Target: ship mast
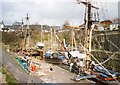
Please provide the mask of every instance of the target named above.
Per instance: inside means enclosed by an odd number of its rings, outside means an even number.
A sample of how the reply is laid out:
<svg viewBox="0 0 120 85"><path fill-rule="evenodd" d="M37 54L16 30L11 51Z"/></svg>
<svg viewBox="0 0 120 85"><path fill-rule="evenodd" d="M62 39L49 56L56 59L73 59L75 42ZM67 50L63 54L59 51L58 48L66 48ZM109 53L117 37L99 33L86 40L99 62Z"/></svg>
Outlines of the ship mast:
<svg viewBox="0 0 120 85"><path fill-rule="evenodd" d="M30 45L30 36L29 23L29 18L27 13L26 21L27 27L25 35L26 34L25 36L27 37L25 37L26 47L27 50L31 48L29 47Z"/></svg>
<svg viewBox="0 0 120 85"><path fill-rule="evenodd" d="M43 41L43 33L42 35L43 30L43 26L41 24L41 34L40 32L41 36L41 44Z"/></svg>
<svg viewBox="0 0 120 85"><path fill-rule="evenodd" d="M85 15L85 34L86 46L87 50L86 48L86 70L90 69L89 68L89 64L91 60L90 51L91 50L90 47L90 32L92 23L91 16L91 8L100 9L92 5L91 4L89 0L85 0L87 1L85 2L78 0L77 1L77 3L80 4L81 3L85 5L86 6Z"/></svg>
<svg viewBox="0 0 120 85"><path fill-rule="evenodd" d="M24 24L23 19L22 20L22 52L24 49L24 32L23 28Z"/></svg>
<svg viewBox="0 0 120 85"><path fill-rule="evenodd" d="M87 10L85 11L87 11L86 16L86 35L87 33L86 38L86 49L87 47L86 54L86 68L89 69L89 64L91 59L90 52L90 47L89 49L90 43L90 31L92 23L91 22L91 5L89 1L87 1L87 5L86 6Z"/></svg>

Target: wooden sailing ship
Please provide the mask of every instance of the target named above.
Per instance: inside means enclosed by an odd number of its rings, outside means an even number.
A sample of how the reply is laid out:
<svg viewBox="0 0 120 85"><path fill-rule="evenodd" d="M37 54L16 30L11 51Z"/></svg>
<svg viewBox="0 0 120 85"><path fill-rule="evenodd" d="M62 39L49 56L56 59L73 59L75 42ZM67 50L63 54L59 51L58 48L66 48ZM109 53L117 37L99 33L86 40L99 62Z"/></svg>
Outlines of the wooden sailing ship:
<svg viewBox="0 0 120 85"><path fill-rule="evenodd" d="M84 71L81 72L81 75L70 79L73 79L71 80L79 81L83 79L89 79L93 78L101 82L107 84L111 84L109 83L114 81L118 83L119 84L120 84L118 80L116 79L120 78L120 73L118 72L116 72L112 70L110 70L104 67L91 53L91 43L92 39L91 41L92 35L92 30L96 29L95 24L92 26L92 25L94 21L91 20L91 9L93 8L98 10L99 8L96 7L91 4L90 1L82 2L84 1L77 0L78 4L82 3L83 4L86 6L86 14L85 18L86 16L85 23L85 31L86 37L85 35L86 39L85 38L86 42L85 48L86 52L86 57L85 61L84 65L85 64L83 68L85 68ZM96 62L99 64L95 64L94 61L91 60L91 56L95 61Z"/></svg>

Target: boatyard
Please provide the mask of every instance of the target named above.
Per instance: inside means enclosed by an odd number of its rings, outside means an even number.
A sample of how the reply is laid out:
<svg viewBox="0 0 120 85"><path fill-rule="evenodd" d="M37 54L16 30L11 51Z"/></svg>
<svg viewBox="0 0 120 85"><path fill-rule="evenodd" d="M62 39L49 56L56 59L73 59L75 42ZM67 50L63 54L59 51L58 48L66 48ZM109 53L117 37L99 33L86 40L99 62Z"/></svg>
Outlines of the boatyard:
<svg viewBox="0 0 120 85"><path fill-rule="evenodd" d="M71 13L63 12L59 12L60 14L64 14L63 19L59 17L57 22L53 20L56 15L56 17L60 16L56 10L55 6L62 10L65 3L65 7L67 2L59 2L59 0L55 1L51 0L45 2L48 3L48 8L43 8L41 12L41 16L35 18L32 14L36 14L36 12L40 12L38 10L38 4L45 3L40 1L37 5L33 4L33 8L37 6L37 9L35 9L35 13L31 12L26 13L25 15L14 19L18 20L22 17L21 21L16 21L11 25L5 24L8 23L6 19L0 22L0 31L2 38L0 43L1 57L1 69L2 65L6 70L1 70L1 76L4 74L4 79L0 76L1 84L24 84L22 83L29 84L46 84L50 85L65 84L72 84L70 85L79 84L105 85L120 85L120 58L119 60L120 54L120 28L119 24L120 22L120 18L113 16L120 13L115 12L108 15L114 17L106 18L105 15L109 13L109 8L103 8L103 3L107 3L99 1L100 4L96 1L97 4L93 3L93 1L87 0L86 1L82 0L74 0L69 2L68 6L72 8L66 7L67 10L71 10ZM83 20L81 24L77 19L80 18L77 14L79 14L78 11L82 8L81 16ZM51 22L62 24L63 26L50 24ZM41 20L37 19L42 16L46 18L41 23L42 17ZM50 22L49 19L53 14L54 16ZM4 6L8 3L4 2L3 8L7 10ZM71 17L76 17L73 23ZM36 25L32 22L36 20ZM79 23L76 27L74 23ZM23 6L26 6L26 3L23 3ZM21 2L17 2L18 6ZM69 18L65 17L65 13L68 17ZM13 76L9 79L8 76ZM30 11L29 9L32 7L28 7L28 10ZM67 14L70 14L70 18L68 15ZM20 10L22 6L20 5ZM113 8L112 10L117 10ZM10 5L17 6L12 4ZM27 2L27 6L29 6L28 4ZM70 23L70 19L71 21L72 23ZM49 23L49 25L45 23ZM47 11L49 14L48 16ZM10 21L12 20L7 19ZM118 2L118 8L119 4Z"/></svg>

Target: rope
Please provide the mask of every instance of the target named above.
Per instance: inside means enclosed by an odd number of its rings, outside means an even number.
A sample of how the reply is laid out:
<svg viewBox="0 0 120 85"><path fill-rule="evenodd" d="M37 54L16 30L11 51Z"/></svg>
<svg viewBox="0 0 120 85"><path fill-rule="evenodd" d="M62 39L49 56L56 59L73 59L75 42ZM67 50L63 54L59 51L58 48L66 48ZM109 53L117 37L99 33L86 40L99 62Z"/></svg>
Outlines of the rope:
<svg viewBox="0 0 120 85"><path fill-rule="evenodd" d="M120 85L120 83L108 70L96 59L90 52L90 54L99 64L106 72L114 78L116 82Z"/></svg>
<svg viewBox="0 0 120 85"><path fill-rule="evenodd" d="M90 54L97 62L102 68L103 66L103 68L107 73L108 71L108 74L112 76L116 81L116 83L117 81L119 85L120 85L120 84L116 78L105 68L104 67L102 64L103 64L110 60L111 58L112 57L116 54L115 53L111 55L113 56L109 57L106 61L105 61L101 63L90 53ZM107 54L107 53L103 48L100 43L96 40L98 43L102 48L107 55L109 56L111 56ZM80 43L81 46L85 48L86 51L86 48ZM113 43L112 44L116 47ZM74 68L73 70L75 70ZM109 40L109 42L110 42L110 41Z"/></svg>
<svg viewBox="0 0 120 85"><path fill-rule="evenodd" d="M102 14L103 19L107 19L105 14L103 6L104 7L106 6L104 5L105 6L102 5L101 0L100 1L100 6L102 7L101 12L103 15Z"/></svg>
<svg viewBox="0 0 120 85"><path fill-rule="evenodd" d="M110 60L116 53L113 53L112 56L111 55L108 59L103 62L99 64L94 64L97 65L104 64Z"/></svg>
<svg viewBox="0 0 120 85"><path fill-rule="evenodd" d="M101 42L98 42L96 38L95 39L99 45L108 56L111 56L108 54L107 53L103 48L100 43Z"/></svg>
<svg viewBox="0 0 120 85"><path fill-rule="evenodd" d="M104 67L91 53L90 54L99 65L103 68L104 68L105 71L114 78L116 82L120 85L120 83L109 71L105 68ZM87 49L80 43L82 47L84 47L86 51Z"/></svg>
<svg viewBox="0 0 120 85"><path fill-rule="evenodd" d="M106 40L109 42L119 50L119 48L113 43L108 39Z"/></svg>
<svg viewBox="0 0 120 85"><path fill-rule="evenodd" d="M95 37L95 39L99 45L100 46L101 46L101 47L105 53L109 56L110 56L109 58L100 64L102 64L103 64L109 61L116 53L116 52L111 55L111 56L106 52L98 41L96 39ZM114 46L119 49L116 45ZM99 64L95 64L98 65L99 65ZM112 42L111 41L111 43L112 43Z"/></svg>

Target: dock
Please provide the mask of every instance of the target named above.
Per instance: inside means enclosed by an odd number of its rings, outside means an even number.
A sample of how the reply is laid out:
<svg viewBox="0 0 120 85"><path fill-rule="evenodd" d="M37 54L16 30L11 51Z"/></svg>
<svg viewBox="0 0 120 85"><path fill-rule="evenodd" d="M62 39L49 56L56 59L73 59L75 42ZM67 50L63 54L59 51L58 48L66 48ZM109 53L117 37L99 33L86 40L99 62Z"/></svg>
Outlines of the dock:
<svg viewBox="0 0 120 85"><path fill-rule="evenodd" d="M39 76L41 80L45 82L46 83L93 83L95 82L85 79L86 80L82 80L78 82L74 81L69 78L71 78L78 75L75 75L77 74L71 73L71 72L64 69L56 65L54 65L47 63L44 61L40 60L40 65L41 63L40 67L41 68L34 73L35 76ZM53 70L51 72L50 68L51 66Z"/></svg>

